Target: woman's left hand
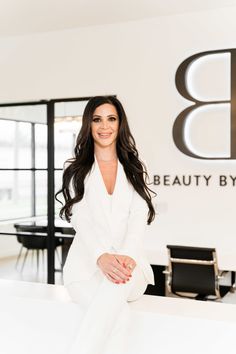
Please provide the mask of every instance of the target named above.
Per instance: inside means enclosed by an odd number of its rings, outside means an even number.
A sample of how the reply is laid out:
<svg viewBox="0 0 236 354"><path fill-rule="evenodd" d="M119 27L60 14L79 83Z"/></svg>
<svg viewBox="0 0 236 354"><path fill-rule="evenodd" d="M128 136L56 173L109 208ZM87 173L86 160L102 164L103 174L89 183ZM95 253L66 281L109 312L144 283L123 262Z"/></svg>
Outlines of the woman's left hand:
<svg viewBox="0 0 236 354"><path fill-rule="evenodd" d="M136 263L134 259L126 255L113 254L120 264L132 273L135 267L136 267Z"/></svg>

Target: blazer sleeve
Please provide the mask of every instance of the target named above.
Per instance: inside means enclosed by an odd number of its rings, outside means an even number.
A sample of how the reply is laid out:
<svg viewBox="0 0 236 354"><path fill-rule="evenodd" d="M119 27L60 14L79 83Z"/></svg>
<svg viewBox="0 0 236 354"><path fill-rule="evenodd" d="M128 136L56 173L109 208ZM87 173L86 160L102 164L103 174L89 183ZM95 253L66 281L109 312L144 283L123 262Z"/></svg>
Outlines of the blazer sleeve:
<svg viewBox="0 0 236 354"><path fill-rule="evenodd" d="M145 233L147 226L148 207L146 201L135 191L134 191L129 214L126 235L121 249L120 250L122 253L131 257L137 261L142 253L143 251L143 242Z"/></svg>
<svg viewBox="0 0 236 354"><path fill-rule="evenodd" d="M92 222L91 218L89 217L90 213L86 201L82 199L82 201L73 205L72 210L72 214L70 223L76 232L75 238L78 238L79 242L83 243L91 260L96 266L98 257L104 253L110 252L99 242L99 238L97 235L97 231L95 227ZM72 179L69 185L69 189L71 197L73 198L75 194L72 184ZM83 205L79 209L77 213L76 208L80 206L80 203Z"/></svg>
<svg viewBox="0 0 236 354"><path fill-rule="evenodd" d="M85 201L82 208L78 212L72 213L71 221L71 225L72 225L76 232L75 237L78 237L78 241L81 242L86 249L90 259L94 265L97 265L97 260L99 256L110 251L102 245L97 234L97 231L91 220L89 216L90 215Z"/></svg>

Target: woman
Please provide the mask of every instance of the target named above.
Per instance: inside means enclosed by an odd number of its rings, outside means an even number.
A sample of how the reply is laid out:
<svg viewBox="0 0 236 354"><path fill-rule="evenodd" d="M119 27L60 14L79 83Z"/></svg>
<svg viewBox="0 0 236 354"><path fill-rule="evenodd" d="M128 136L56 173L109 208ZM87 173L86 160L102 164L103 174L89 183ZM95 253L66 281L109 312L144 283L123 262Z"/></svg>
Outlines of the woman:
<svg viewBox="0 0 236 354"><path fill-rule="evenodd" d="M144 293L148 284L154 284L154 277L152 269L144 254L143 239L146 224L150 224L154 220L155 212L151 199L150 190L145 182L147 175L146 169L139 158L134 139L129 128L125 112L119 100L112 96L98 96L90 99L85 109L83 116L82 126L78 136L74 152L75 157L69 160L64 170L62 188L57 194L62 192L65 200L65 204L60 211L60 216L71 222L76 234L67 257L63 272L64 282L73 301L79 303L84 310L84 317L79 329L76 339L72 346L71 353L86 354L102 354L125 353L125 337L129 316L129 308L128 301L135 301Z"/></svg>

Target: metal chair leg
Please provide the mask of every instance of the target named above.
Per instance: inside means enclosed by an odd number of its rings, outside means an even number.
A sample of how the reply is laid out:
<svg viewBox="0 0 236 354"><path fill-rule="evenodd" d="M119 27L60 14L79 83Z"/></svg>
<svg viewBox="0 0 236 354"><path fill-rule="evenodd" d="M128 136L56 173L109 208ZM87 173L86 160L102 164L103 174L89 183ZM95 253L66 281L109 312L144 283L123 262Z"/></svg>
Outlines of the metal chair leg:
<svg viewBox="0 0 236 354"><path fill-rule="evenodd" d="M37 273L38 275L39 267L39 251L38 248L36 252L38 253L36 253L37 255Z"/></svg>
<svg viewBox="0 0 236 354"><path fill-rule="evenodd" d="M31 263L32 267L33 266L34 254L35 250L33 249L32 248L32 252Z"/></svg>
<svg viewBox="0 0 236 354"><path fill-rule="evenodd" d="M42 260L43 270L44 272L44 249L42 249Z"/></svg>
<svg viewBox="0 0 236 354"><path fill-rule="evenodd" d="M23 245L21 245L21 248L17 258L17 260L15 265L15 269L17 269L18 263L22 253L23 247Z"/></svg>
<svg viewBox="0 0 236 354"><path fill-rule="evenodd" d="M28 255L29 250L27 249L26 253L25 254L24 260L22 266L21 271L22 273L25 263L26 259Z"/></svg>

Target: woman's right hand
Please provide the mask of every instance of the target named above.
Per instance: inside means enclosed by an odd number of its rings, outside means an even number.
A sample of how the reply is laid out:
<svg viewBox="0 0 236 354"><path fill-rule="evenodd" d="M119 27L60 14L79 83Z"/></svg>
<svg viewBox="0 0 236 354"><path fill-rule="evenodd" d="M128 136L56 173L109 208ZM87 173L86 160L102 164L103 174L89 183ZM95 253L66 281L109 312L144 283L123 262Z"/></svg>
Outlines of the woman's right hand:
<svg viewBox="0 0 236 354"><path fill-rule="evenodd" d="M132 276L130 270L127 269L119 263L118 259L112 254L106 253L104 253L98 258L97 263L99 267L108 279L113 282L118 284L119 283L126 283L127 280L128 282L131 276Z"/></svg>

